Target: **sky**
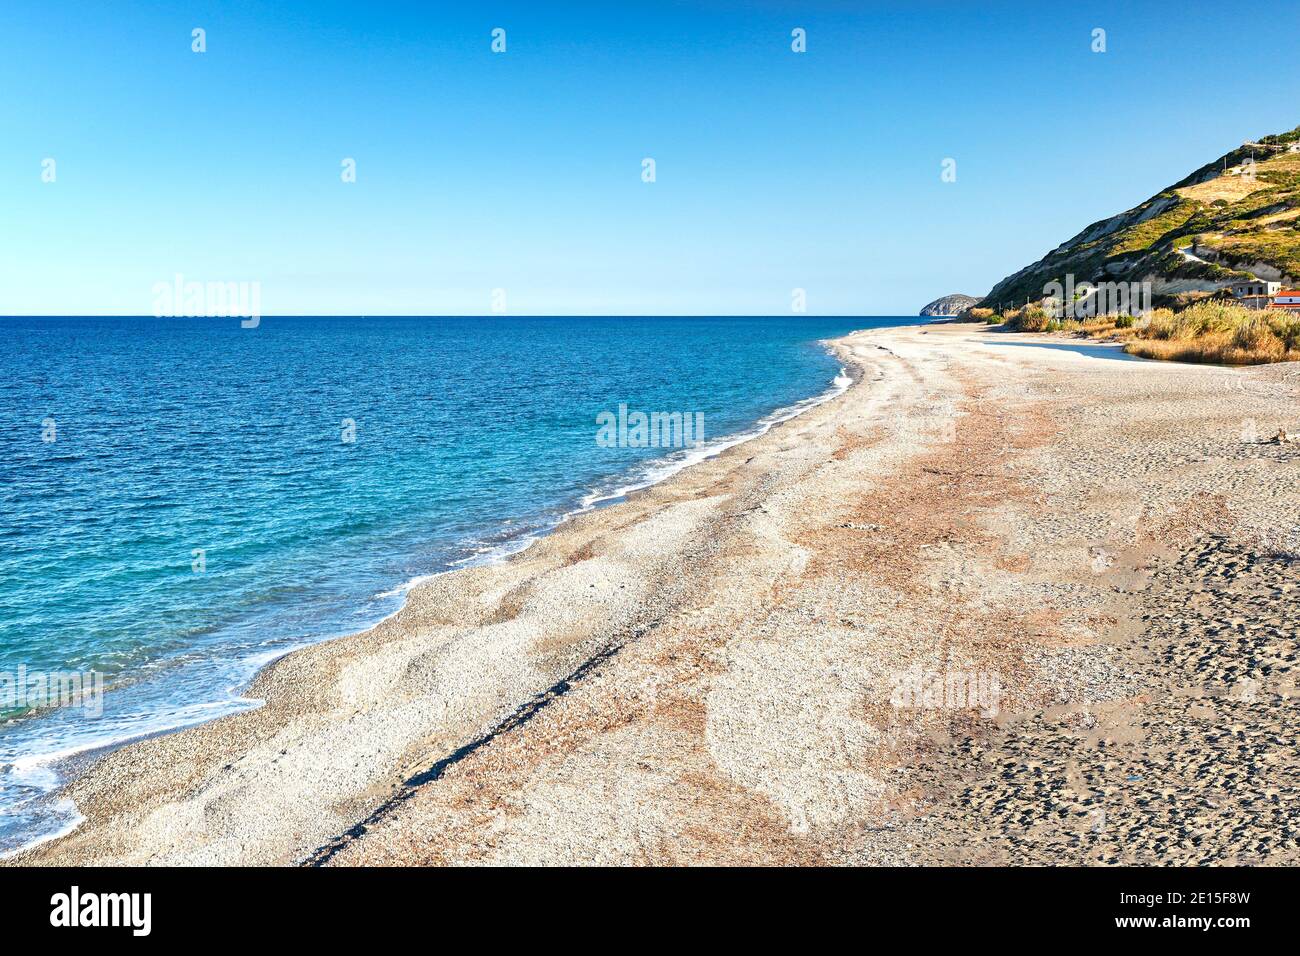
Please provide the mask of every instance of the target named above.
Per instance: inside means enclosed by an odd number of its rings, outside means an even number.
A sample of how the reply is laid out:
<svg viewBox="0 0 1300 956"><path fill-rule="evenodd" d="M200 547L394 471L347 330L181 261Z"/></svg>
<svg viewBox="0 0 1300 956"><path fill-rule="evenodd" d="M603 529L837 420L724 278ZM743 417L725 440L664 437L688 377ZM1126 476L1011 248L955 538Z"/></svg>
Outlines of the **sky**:
<svg viewBox="0 0 1300 956"><path fill-rule="evenodd" d="M0 14L0 314L153 314L160 281L259 282L262 314L517 314L789 314L798 288L811 315L905 315L944 293L979 294L1095 221L1130 207L1246 140L1300 125L1300 62L1284 45L1300 26L1300 3L1155 2L631 3L141 2L40 2L2 6ZM792 50L794 29L805 30L806 52ZM492 51L494 29L505 30L505 52ZM1095 29L1105 29L1105 52L1093 52ZM203 29L206 52L194 52L194 29ZM644 159L654 159L654 182L643 180ZM355 161L355 182L343 181L347 159Z"/></svg>

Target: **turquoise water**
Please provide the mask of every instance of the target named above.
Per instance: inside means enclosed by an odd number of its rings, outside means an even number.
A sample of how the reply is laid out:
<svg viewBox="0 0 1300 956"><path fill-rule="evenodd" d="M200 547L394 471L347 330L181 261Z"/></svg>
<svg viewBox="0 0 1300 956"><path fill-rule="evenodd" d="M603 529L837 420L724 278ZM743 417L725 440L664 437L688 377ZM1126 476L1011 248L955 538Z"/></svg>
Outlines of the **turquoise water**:
<svg viewBox="0 0 1300 956"><path fill-rule="evenodd" d="M239 693L257 667L299 645L366 627L399 607L405 588L422 576L510 554L576 511L610 501L771 423L834 389L840 367L817 341L868 326L910 323L916 319L726 318L265 318L257 329L242 329L237 319L62 318L0 319L0 674L96 671L105 677L102 714L78 705L33 713L11 706L0 729L0 852L74 823L75 811L54 793L80 753L255 705ZM598 414L630 410L703 414L703 447L603 447L596 442Z"/></svg>

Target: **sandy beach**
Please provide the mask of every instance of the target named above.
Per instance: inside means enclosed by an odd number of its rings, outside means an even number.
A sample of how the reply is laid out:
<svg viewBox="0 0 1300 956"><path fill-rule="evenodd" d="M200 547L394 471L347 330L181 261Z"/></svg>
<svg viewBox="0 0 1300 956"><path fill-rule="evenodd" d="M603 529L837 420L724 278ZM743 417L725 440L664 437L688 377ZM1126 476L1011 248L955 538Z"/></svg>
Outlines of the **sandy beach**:
<svg viewBox="0 0 1300 956"><path fill-rule="evenodd" d="M1290 364L1244 369L1133 361L1115 349L958 323L855 333L833 344L855 381L843 395L620 503L576 518L508 562L441 575L413 589L402 611L368 631L294 652L262 671L249 692L266 706L108 753L66 790L87 819L73 832L6 861L9 865L84 864L1163 864L1300 862L1300 731L1295 684L1300 584L1300 445L1271 441L1280 428L1300 431L1300 367Z"/></svg>

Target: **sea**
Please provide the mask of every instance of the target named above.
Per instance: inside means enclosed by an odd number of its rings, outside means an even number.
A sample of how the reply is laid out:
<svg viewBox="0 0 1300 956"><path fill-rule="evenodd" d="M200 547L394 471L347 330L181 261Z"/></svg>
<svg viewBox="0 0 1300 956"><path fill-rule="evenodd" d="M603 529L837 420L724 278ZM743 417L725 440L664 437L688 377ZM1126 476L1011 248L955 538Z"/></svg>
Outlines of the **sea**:
<svg viewBox="0 0 1300 956"><path fill-rule="evenodd" d="M67 831L81 819L61 786L104 749L258 705L244 691L258 668L299 646L364 629L398 610L408 589L428 576L511 556L574 514L610 504L843 391L849 380L822 341L857 329L924 322L916 317L796 317L264 317L254 329L233 318L74 317L0 318L0 855Z"/></svg>

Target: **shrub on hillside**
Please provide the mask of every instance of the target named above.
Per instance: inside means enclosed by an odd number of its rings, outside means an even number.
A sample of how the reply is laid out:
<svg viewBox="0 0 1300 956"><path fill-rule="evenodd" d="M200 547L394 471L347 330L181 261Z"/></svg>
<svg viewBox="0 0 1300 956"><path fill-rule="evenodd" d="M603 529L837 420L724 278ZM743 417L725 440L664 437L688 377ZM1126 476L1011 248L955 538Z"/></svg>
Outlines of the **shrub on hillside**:
<svg viewBox="0 0 1300 956"><path fill-rule="evenodd" d="M1282 341L1274 332L1270 324L1264 316L1256 315L1242 322L1232 330L1231 344L1224 349L1229 361L1251 360L1247 357L1275 361L1281 360L1285 354L1286 348Z"/></svg>
<svg viewBox="0 0 1300 956"><path fill-rule="evenodd" d="M1252 364L1300 360L1300 316L1249 310L1229 301L1206 298L1176 313L1168 309L1157 309L1147 315L1148 325L1138 328L1139 338L1128 345L1128 351L1145 357L1189 361L1235 364Z"/></svg>
<svg viewBox="0 0 1300 956"><path fill-rule="evenodd" d="M1028 332L1037 332L1046 331L1050 320L1042 306L1036 303L1032 303L1016 311L1015 316L1015 326L1019 331Z"/></svg>
<svg viewBox="0 0 1300 956"><path fill-rule="evenodd" d="M1283 343L1288 352L1300 352L1300 316L1284 313L1276 315L1269 315L1267 320L1273 332Z"/></svg>
<svg viewBox="0 0 1300 956"><path fill-rule="evenodd" d="M1206 335L1231 333L1239 326L1254 320L1259 314L1235 304L1217 300L1202 300L1177 313L1167 309L1153 310L1145 336L1158 339L1195 339Z"/></svg>

